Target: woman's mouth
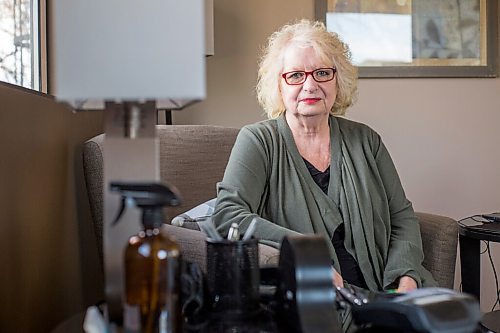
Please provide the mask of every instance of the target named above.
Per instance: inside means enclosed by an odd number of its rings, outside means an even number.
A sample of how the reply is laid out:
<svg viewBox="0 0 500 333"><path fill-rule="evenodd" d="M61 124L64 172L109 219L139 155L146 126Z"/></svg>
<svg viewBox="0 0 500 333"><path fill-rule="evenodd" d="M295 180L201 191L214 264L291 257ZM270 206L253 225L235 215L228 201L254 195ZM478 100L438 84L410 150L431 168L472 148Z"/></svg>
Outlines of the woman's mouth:
<svg viewBox="0 0 500 333"><path fill-rule="evenodd" d="M301 102L307 104L314 104L320 101L322 99L318 98L304 98L306 99L302 99Z"/></svg>

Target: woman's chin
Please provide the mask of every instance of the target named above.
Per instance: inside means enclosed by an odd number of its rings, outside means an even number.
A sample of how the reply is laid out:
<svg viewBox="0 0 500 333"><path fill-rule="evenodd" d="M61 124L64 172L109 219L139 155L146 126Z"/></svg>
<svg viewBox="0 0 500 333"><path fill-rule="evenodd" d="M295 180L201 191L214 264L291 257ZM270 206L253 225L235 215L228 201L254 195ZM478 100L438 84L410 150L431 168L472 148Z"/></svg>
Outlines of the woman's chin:
<svg viewBox="0 0 500 333"><path fill-rule="evenodd" d="M297 116L307 117L328 116L329 112L322 107L321 108L317 107L313 107L307 106L305 107L299 107L295 112Z"/></svg>

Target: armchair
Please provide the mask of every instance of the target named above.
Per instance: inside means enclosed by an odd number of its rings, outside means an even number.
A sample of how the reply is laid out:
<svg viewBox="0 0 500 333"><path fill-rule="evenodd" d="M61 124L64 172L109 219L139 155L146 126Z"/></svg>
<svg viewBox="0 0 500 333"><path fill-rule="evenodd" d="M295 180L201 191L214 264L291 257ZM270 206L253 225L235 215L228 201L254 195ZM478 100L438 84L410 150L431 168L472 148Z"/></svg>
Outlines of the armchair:
<svg viewBox="0 0 500 333"><path fill-rule="evenodd" d="M157 129L160 143L160 179L174 185L179 189L183 198L183 205L167 210L167 220L198 205L216 196L216 183L221 179L239 129L205 125L175 125L171 126L159 125ZM456 222L452 219L447 217L423 213L416 213L420 221L425 259L423 264L433 275L441 287L453 288L458 234ZM104 135L99 135L86 142L83 148L84 173L99 252L102 261L103 182L103 169L102 146ZM168 232L178 240L184 257L205 267L205 236L201 232L168 225ZM276 249L259 244L260 264L277 263L279 253Z"/></svg>

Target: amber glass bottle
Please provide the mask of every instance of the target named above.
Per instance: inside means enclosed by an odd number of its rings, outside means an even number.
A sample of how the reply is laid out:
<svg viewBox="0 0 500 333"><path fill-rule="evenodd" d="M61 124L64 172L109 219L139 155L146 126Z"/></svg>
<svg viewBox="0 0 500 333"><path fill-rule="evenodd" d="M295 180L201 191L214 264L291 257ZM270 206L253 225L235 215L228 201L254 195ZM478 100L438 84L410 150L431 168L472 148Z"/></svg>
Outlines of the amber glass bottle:
<svg viewBox="0 0 500 333"><path fill-rule="evenodd" d="M142 212L142 229L138 234L131 237L125 249L124 260L125 281L124 304L124 332L129 333L182 333L182 322L180 298L180 268L181 259L179 245L162 230L164 218L163 213L163 206L172 206L178 204L180 200L176 194L169 188L160 184L146 184L112 183L111 190L122 193L122 207L115 223L117 222L124 210L125 198L129 198Z"/></svg>
<svg viewBox="0 0 500 333"><path fill-rule="evenodd" d="M125 325L131 330L138 330L143 333L174 333L181 332L180 293L180 252L177 243L165 234L161 232L160 228L146 228L136 236L131 237L125 252Z"/></svg>

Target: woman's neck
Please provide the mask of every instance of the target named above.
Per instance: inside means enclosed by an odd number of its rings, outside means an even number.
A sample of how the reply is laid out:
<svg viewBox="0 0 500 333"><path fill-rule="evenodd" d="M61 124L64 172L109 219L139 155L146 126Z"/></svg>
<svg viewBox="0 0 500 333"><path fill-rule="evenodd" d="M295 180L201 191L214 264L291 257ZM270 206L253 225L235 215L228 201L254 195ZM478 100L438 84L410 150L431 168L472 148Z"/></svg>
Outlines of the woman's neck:
<svg viewBox="0 0 500 333"><path fill-rule="evenodd" d="M322 171L326 170L330 164L330 131L328 121L328 116L301 117L290 116L285 114L287 122L291 130L297 148L301 156L308 161L319 170Z"/></svg>

